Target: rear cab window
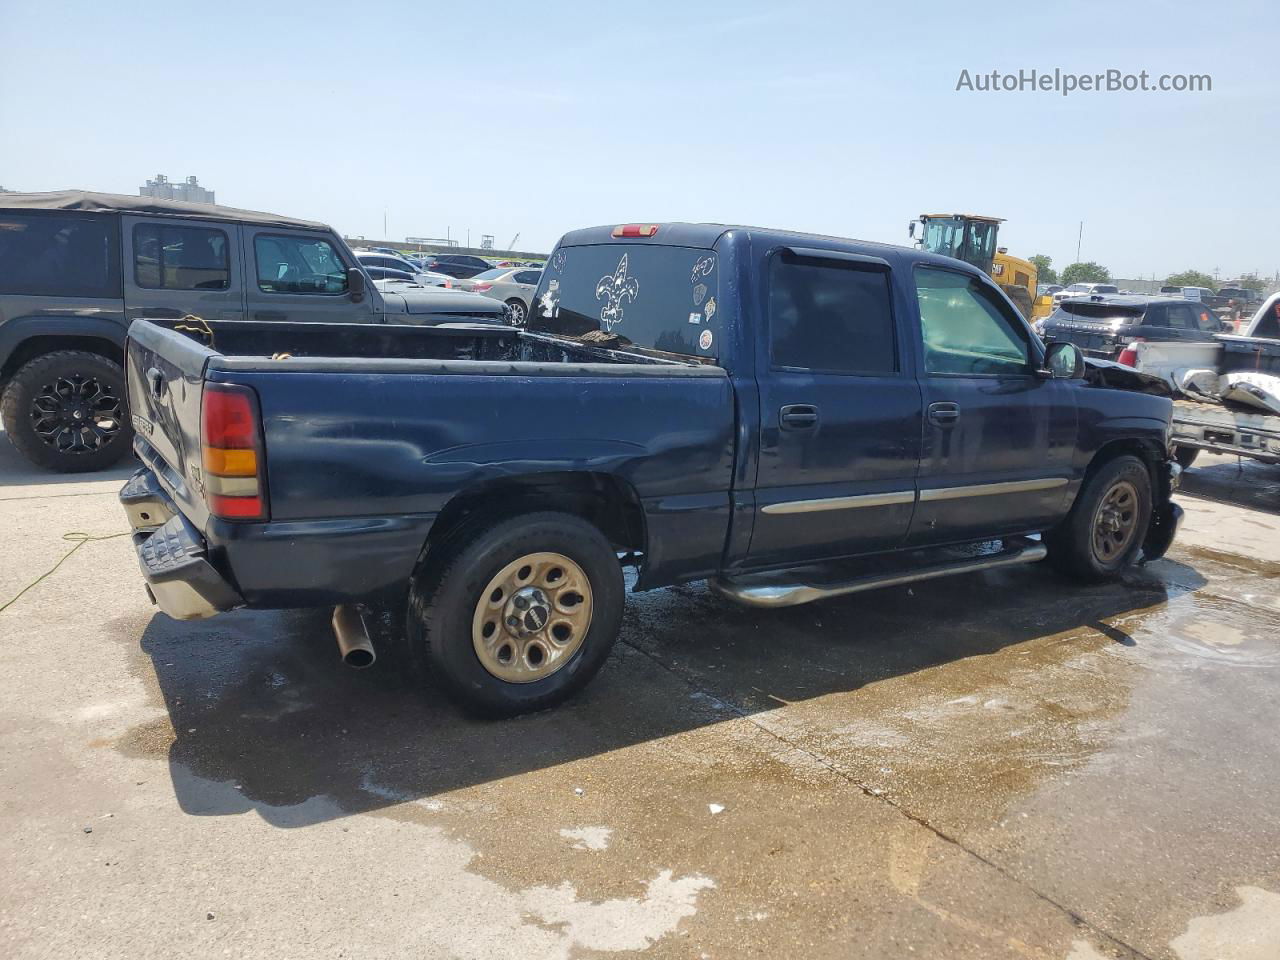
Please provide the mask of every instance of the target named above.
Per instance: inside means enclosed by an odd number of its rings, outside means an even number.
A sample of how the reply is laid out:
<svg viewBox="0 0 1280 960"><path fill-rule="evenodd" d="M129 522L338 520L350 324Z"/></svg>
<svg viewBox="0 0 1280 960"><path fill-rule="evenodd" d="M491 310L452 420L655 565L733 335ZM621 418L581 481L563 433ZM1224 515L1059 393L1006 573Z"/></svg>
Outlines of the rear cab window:
<svg viewBox="0 0 1280 960"><path fill-rule="evenodd" d="M557 248L542 273L527 329L617 349L715 362L719 355L723 317L718 282L718 255L713 249L641 243L608 243Z"/></svg>

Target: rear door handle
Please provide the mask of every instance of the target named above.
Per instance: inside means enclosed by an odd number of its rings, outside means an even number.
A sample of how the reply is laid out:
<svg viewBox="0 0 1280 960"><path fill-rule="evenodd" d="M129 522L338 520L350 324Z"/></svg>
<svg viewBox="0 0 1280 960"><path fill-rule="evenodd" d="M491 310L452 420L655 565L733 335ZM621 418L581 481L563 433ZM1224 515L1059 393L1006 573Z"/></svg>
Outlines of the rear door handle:
<svg viewBox="0 0 1280 960"><path fill-rule="evenodd" d="M930 423L940 427L951 427L959 420L961 411L959 405L953 402L935 402L928 405L928 418Z"/></svg>
<svg viewBox="0 0 1280 960"><path fill-rule="evenodd" d="M803 430L816 428L819 422L818 407L808 404L790 404L781 407L779 415L780 428L787 430Z"/></svg>

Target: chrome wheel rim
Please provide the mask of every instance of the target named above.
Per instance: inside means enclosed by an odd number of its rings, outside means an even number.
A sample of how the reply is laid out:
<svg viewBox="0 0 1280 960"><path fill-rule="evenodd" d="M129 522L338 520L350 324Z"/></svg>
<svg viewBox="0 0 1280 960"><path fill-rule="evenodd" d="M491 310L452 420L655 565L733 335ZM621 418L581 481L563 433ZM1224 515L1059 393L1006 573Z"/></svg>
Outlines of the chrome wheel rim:
<svg viewBox="0 0 1280 960"><path fill-rule="evenodd" d="M504 566L489 582L476 603L472 628L474 649L482 666L493 676L510 683L528 683L544 679L565 666L582 645L590 626L592 611L592 590L587 576L576 562L558 553L542 552L526 555Z"/></svg>
<svg viewBox="0 0 1280 960"><path fill-rule="evenodd" d="M1113 485L1102 499L1095 514L1093 527L1092 546L1095 559L1104 564L1110 564L1125 553L1136 535L1139 502L1136 487L1128 481L1119 481Z"/></svg>
<svg viewBox="0 0 1280 960"><path fill-rule="evenodd" d="M515 326L524 326L526 311L522 303L516 301L514 302L509 302L508 305L511 311L511 323Z"/></svg>
<svg viewBox="0 0 1280 960"><path fill-rule="evenodd" d="M93 453L103 448L118 434L122 426L123 406L121 399L95 377L71 373L43 385L32 401L30 411L33 430L43 442L61 453L76 455Z"/></svg>

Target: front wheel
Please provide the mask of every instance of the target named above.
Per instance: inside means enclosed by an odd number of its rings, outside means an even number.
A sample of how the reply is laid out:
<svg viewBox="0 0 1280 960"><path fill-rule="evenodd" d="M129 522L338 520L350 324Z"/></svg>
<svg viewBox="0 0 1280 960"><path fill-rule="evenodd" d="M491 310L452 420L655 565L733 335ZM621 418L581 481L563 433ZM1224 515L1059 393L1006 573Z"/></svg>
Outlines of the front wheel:
<svg viewBox="0 0 1280 960"><path fill-rule="evenodd" d="M1080 580L1099 581L1111 578L1132 563L1146 535L1152 513L1152 487L1150 474L1145 464L1137 457L1124 455L1105 462L1087 479L1070 512L1061 525L1045 537L1050 563L1061 572Z"/></svg>
<svg viewBox="0 0 1280 960"><path fill-rule="evenodd" d="M0 407L6 433L19 452L35 465L61 472L83 472L102 469L118 462L131 448L132 434L125 403L125 381L122 369L111 360L90 352L66 350L49 353L29 361L14 374L4 392Z"/></svg>
<svg viewBox="0 0 1280 960"><path fill-rule="evenodd" d="M455 535L433 549L411 583L408 617L409 638L452 698L481 714L507 716L553 706L581 689L603 665L620 629L624 595L621 567L610 543L594 526L568 514L541 512L503 520Z"/></svg>
<svg viewBox="0 0 1280 960"><path fill-rule="evenodd" d="M1180 446L1176 446L1174 453L1175 460L1184 470L1189 469L1198 457L1200 453L1199 448Z"/></svg>

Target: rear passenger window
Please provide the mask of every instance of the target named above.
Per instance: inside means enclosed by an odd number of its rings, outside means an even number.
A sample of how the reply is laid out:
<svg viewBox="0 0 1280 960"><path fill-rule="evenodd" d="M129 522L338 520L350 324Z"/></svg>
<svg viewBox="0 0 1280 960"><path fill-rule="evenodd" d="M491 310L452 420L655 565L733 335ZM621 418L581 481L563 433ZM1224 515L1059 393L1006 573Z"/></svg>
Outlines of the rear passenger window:
<svg viewBox="0 0 1280 960"><path fill-rule="evenodd" d="M325 239L300 236L261 234L255 237L254 246L259 290L269 293L312 294L338 294L346 292L348 285L345 267L333 247Z"/></svg>
<svg viewBox="0 0 1280 960"><path fill-rule="evenodd" d="M769 307L772 360L773 366L845 374L890 374L897 370L893 317L890 304L889 273L883 268L832 259L810 259L783 252L771 258L769 273Z"/></svg>
<svg viewBox="0 0 1280 960"><path fill-rule="evenodd" d="M533 270L520 272L514 275L515 282L522 284L534 285L536 286L540 278L540 271Z"/></svg>
<svg viewBox="0 0 1280 960"><path fill-rule="evenodd" d="M223 230L154 224L138 224L133 232L135 282L142 288L177 290L226 290L230 287L229 244L228 236Z"/></svg>
<svg viewBox="0 0 1280 960"><path fill-rule="evenodd" d="M0 212L0 293L15 295L106 298L121 298L117 218L78 215L16 214Z"/></svg>

